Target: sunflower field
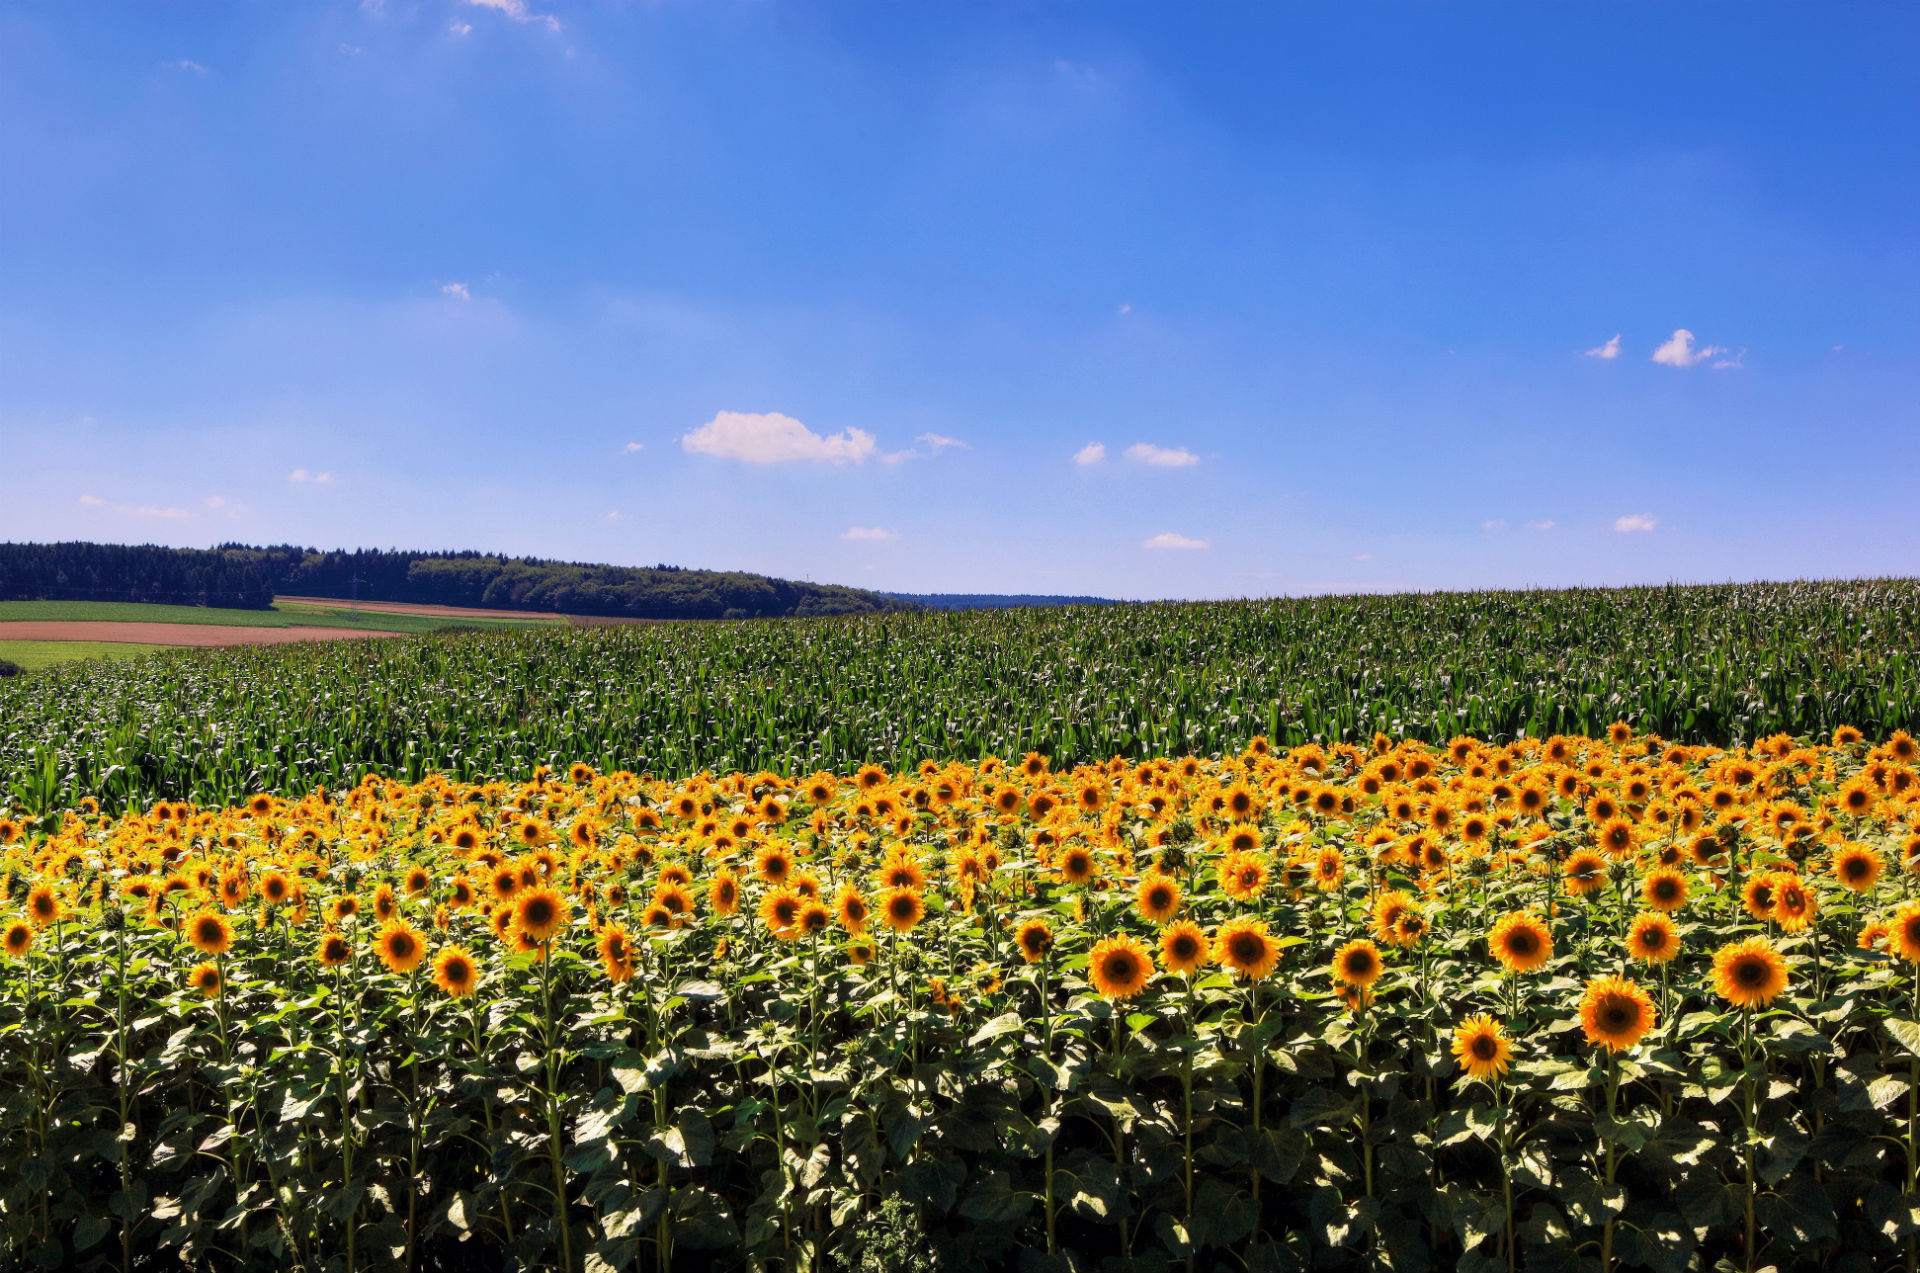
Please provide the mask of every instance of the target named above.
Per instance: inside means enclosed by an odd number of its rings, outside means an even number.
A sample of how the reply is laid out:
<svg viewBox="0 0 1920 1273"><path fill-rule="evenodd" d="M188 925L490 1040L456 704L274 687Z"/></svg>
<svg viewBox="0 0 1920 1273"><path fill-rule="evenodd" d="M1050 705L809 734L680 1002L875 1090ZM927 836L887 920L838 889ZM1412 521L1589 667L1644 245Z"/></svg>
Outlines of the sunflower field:
<svg viewBox="0 0 1920 1273"><path fill-rule="evenodd" d="M1649 1270L1913 1268L1920 1232L1920 746L1904 732L1769 736L1737 749L1671 742L1618 723L1590 737L1273 745L1263 736L1223 756L1053 765L1042 755L827 773L730 772L667 780L576 764L513 782L367 776L341 789L104 813L95 802L0 824L0 1267L56 1269L610 1270Z"/></svg>

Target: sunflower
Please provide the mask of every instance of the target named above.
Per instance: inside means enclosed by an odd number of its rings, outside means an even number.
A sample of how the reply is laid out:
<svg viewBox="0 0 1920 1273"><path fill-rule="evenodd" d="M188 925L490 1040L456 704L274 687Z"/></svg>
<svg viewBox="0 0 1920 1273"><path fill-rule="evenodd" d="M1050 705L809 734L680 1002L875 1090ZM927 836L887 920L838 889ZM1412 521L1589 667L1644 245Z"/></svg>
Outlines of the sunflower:
<svg viewBox="0 0 1920 1273"><path fill-rule="evenodd" d="M381 961L392 971L398 974L410 973L418 966L425 954L425 941L423 936L403 918L389 922L379 933L375 940L375 949Z"/></svg>
<svg viewBox="0 0 1920 1273"><path fill-rule="evenodd" d="M1087 976L1095 991L1110 1001L1130 999L1144 991L1152 971L1150 952L1137 938L1125 933L1103 939L1094 946L1089 956Z"/></svg>
<svg viewBox="0 0 1920 1273"><path fill-rule="evenodd" d="M564 928L569 918L569 907L565 900L549 887L541 886L518 893L513 902L514 927L533 943L549 942Z"/></svg>
<svg viewBox="0 0 1920 1273"><path fill-rule="evenodd" d="M1062 852L1057 860L1057 869L1063 881L1069 884L1082 885L1093 879L1099 867L1091 849L1076 844Z"/></svg>
<svg viewBox="0 0 1920 1273"><path fill-rule="evenodd" d="M905 933L911 931L925 915L925 907L921 893L915 889L901 888L889 890L882 896L881 913L883 921L895 933Z"/></svg>
<svg viewBox="0 0 1920 1273"><path fill-rule="evenodd" d="M797 917L796 930L800 935L815 936L826 931L833 924L833 914L823 905L816 901L803 904Z"/></svg>
<svg viewBox="0 0 1920 1273"><path fill-rule="evenodd" d="M36 926L45 927L64 917L64 909L55 890L49 885L39 885L29 891L26 903L26 915Z"/></svg>
<svg viewBox="0 0 1920 1273"><path fill-rule="evenodd" d="M1272 974L1279 958L1279 950L1263 921L1243 917L1230 920L1220 926L1215 935L1214 951L1217 961L1231 968L1238 977L1247 980L1263 980Z"/></svg>
<svg viewBox="0 0 1920 1273"><path fill-rule="evenodd" d="M1817 901L1812 892L1798 875L1783 871L1778 875L1774 893L1773 917L1784 932L1791 934L1803 931L1810 925L1817 910Z"/></svg>
<svg viewBox="0 0 1920 1273"><path fill-rule="evenodd" d="M841 887L835 898L835 910L840 924L851 934L862 934L871 915L871 909L864 896L857 887L849 883Z"/></svg>
<svg viewBox="0 0 1920 1273"><path fill-rule="evenodd" d="M1650 1030L1657 1020L1657 1012L1649 996L1636 982L1616 976L1606 976L1589 981L1579 1006L1579 1019L1588 1042L1615 1052L1633 1047Z"/></svg>
<svg viewBox="0 0 1920 1273"><path fill-rule="evenodd" d="M1594 851L1582 849L1570 854L1563 866L1566 890L1571 894L1582 896L1596 892L1605 883L1606 867L1604 858Z"/></svg>
<svg viewBox="0 0 1920 1273"><path fill-rule="evenodd" d="M793 868L793 856L783 847L776 845L765 845L755 855L755 871L765 882L776 885L784 884Z"/></svg>
<svg viewBox="0 0 1920 1273"><path fill-rule="evenodd" d="M383 922L392 918L397 909L397 898L390 884L381 883L376 890L373 903L376 919Z"/></svg>
<svg viewBox="0 0 1920 1273"><path fill-rule="evenodd" d="M677 917L689 915L693 909L693 900L691 894L681 885L664 882L656 886L653 898L653 904L665 909Z"/></svg>
<svg viewBox="0 0 1920 1273"><path fill-rule="evenodd" d="M1142 878L1136 892L1136 909L1143 919L1155 924L1166 924L1179 910L1182 894L1179 884L1169 876L1155 872Z"/></svg>
<svg viewBox="0 0 1920 1273"><path fill-rule="evenodd" d="M1515 912L1502 917L1490 931L1488 939L1490 952L1510 973L1531 972L1543 967L1553 955L1553 944L1550 930L1540 919L1526 912Z"/></svg>
<svg viewBox="0 0 1920 1273"><path fill-rule="evenodd" d="M1410 947L1417 945L1429 929L1425 913L1416 907L1409 907L1398 914L1386 939L1395 946Z"/></svg>
<svg viewBox="0 0 1920 1273"><path fill-rule="evenodd" d="M189 972L187 981L189 986L200 991L208 998L214 998L221 993L223 982L219 969L212 963L203 963L195 967Z"/></svg>
<svg viewBox="0 0 1920 1273"><path fill-rule="evenodd" d="M1892 920L1891 935L1893 952L1901 958L1910 962L1920 963L1920 902L1909 902L1899 907Z"/></svg>
<svg viewBox="0 0 1920 1273"><path fill-rule="evenodd" d="M476 962L468 950L460 946L444 948L436 957L434 963L434 982L448 997L461 998L473 993L480 981L480 973Z"/></svg>
<svg viewBox="0 0 1920 1273"><path fill-rule="evenodd" d="M1050 927L1043 919L1033 918L1020 923L1015 933L1015 943L1025 961L1029 963L1039 962L1052 948L1054 937Z"/></svg>
<svg viewBox="0 0 1920 1273"><path fill-rule="evenodd" d="M12 920L5 925L4 930L0 930L0 947L10 957L18 958L26 955L34 943L35 933L33 926L23 920Z"/></svg>
<svg viewBox="0 0 1920 1273"><path fill-rule="evenodd" d="M1169 926L1163 931L1160 944L1161 966L1169 973L1184 975L1194 972L1213 960L1212 946L1203 929L1191 921L1183 921Z"/></svg>
<svg viewBox="0 0 1920 1273"><path fill-rule="evenodd" d="M1766 1006L1785 989L1787 982L1786 960L1768 939L1756 936L1724 945L1715 952L1713 962L1713 984L1716 993L1736 1007L1747 1008Z"/></svg>
<svg viewBox="0 0 1920 1273"><path fill-rule="evenodd" d="M918 862L910 857L899 855L890 855L875 877L876 884L882 890L902 888L924 889L926 882L925 872Z"/></svg>
<svg viewBox="0 0 1920 1273"><path fill-rule="evenodd" d="M1380 940L1392 942L1399 919L1407 912L1415 908L1415 904L1410 894L1402 890L1391 890L1382 894L1373 906L1372 921L1375 933Z"/></svg>
<svg viewBox="0 0 1920 1273"><path fill-rule="evenodd" d="M1238 824L1229 828L1221 844L1223 852L1228 855L1255 852L1261 845L1261 833L1257 827L1245 824Z"/></svg>
<svg viewBox="0 0 1920 1273"><path fill-rule="evenodd" d="M1874 921L1863 925L1857 937L1857 946L1863 950L1877 950L1890 936L1892 926L1882 921Z"/></svg>
<svg viewBox="0 0 1920 1273"><path fill-rule="evenodd" d="M1383 972L1383 965L1380 951L1373 942L1365 939L1357 939L1344 944L1334 955L1331 966L1332 975L1336 981L1364 990L1370 988Z"/></svg>
<svg viewBox="0 0 1920 1273"><path fill-rule="evenodd" d="M1491 1080L1503 1075L1510 1066L1511 1044L1500 1022L1486 1013L1467 1018L1455 1029L1451 1045L1452 1053L1470 1079Z"/></svg>
<svg viewBox="0 0 1920 1273"><path fill-rule="evenodd" d="M323 967L332 968L342 966L352 958L352 947L346 937L337 932L326 932L322 937L316 949L316 957Z"/></svg>
<svg viewBox="0 0 1920 1273"><path fill-rule="evenodd" d="M739 880L731 871L722 871L715 876L709 885L708 894L709 905L716 916L729 917L739 912Z"/></svg>
<svg viewBox="0 0 1920 1273"><path fill-rule="evenodd" d="M1646 906L1653 910L1664 912L1671 912L1683 906L1688 898L1688 885L1685 876L1679 871L1670 867L1661 867L1648 872L1642 880L1642 892Z"/></svg>
<svg viewBox="0 0 1920 1273"><path fill-rule="evenodd" d="M260 890L262 898L270 905L278 905L286 901L290 892L290 883L286 875L278 870L269 870L262 876Z"/></svg>
<svg viewBox="0 0 1920 1273"><path fill-rule="evenodd" d="M1627 942L1629 953L1633 958L1646 962L1665 963L1674 958L1679 950L1677 931L1672 921L1663 912L1649 910L1636 916L1629 931Z"/></svg>
<svg viewBox="0 0 1920 1273"><path fill-rule="evenodd" d="M1260 896L1268 886L1270 874L1267 864L1260 855L1250 852L1233 852L1220 859L1217 869L1222 888L1235 901L1248 901Z"/></svg>
<svg viewBox="0 0 1920 1273"><path fill-rule="evenodd" d="M633 977L635 970L634 950L627 930L621 924L609 924L601 930L597 945L604 969L609 979L616 983L626 982Z"/></svg>
<svg viewBox="0 0 1920 1273"><path fill-rule="evenodd" d="M1841 846L1834 854L1832 862L1832 873L1839 882L1853 892L1862 892L1874 886L1881 877L1885 866L1878 853L1868 846L1856 843L1849 843Z"/></svg>
<svg viewBox="0 0 1920 1273"><path fill-rule="evenodd" d="M781 938L797 936L795 929L804 900L799 894L784 888L775 888L764 895L759 907L759 916L768 929Z"/></svg>
<svg viewBox="0 0 1920 1273"><path fill-rule="evenodd" d="M1751 876L1743 889L1743 904L1750 916L1757 921L1765 921L1772 918L1775 898L1775 880L1772 873L1763 872Z"/></svg>
<svg viewBox="0 0 1920 1273"><path fill-rule="evenodd" d="M231 926L224 916L212 911L202 911L189 920L186 931L189 940L197 950L205 954L218 955L230 949L232 938Z"/></svg>
<svg viewBox="0 0 1920 1273"><path fill-rule="evenodd" d="M857 967L865 966L873 959L876 949L873 940L862 935L855 937L847 943L845 949L850 962Z"/></svg>

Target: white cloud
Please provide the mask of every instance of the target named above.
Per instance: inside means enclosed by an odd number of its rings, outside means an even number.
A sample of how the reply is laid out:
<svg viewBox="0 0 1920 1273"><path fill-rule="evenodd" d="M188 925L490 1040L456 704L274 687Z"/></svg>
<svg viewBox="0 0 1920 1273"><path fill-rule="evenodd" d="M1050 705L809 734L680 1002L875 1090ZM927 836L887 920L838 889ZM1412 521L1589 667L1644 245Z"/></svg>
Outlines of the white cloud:
<svg viewBox="0 0 1920 1273"><path fill-rule="evenodd" d="M1196 550L1205 549L1210 546L1210 540L1190 538L1173 532L1166 532L1147 539L1142 544L1143 548L1157 550Z"/></svg>
<svg viewBox="0 0 1920 1273"><path fill-rule="evenodd" d="M89 494L81 494L78 501L82 506L97 507L102 506L107 502L99 497Z"/></svg>
<svg viewBox="0 0 1920 1273"><path fill-rule="evenodd" d="M852 527L841 534L840 539L852 542L881 542L890 541L897 538L897 533L878 527Z"/></svg>
<svg viewBox="0 0 1920 1273"><path fill-rule="evenodd" d="M848 461L859 463L876 454L875 438L861 429L851 427L831 436L818 435L794 418L778 413L747 413L720 411L710 421L680 438L684 450L754 463L776 463L806 461L840 464Z"/></svg>
<svg viewBox="0 0 1920 1273"><path fill-rule="evenodd" d="M610 511L602 515L602 519L610 522L622 520L623 514L617 510Z"/></svg>
<svg viewBox="0 0 1920 1273"><path fill-rule="evenodd" d="M470 33L473 29L471 24L460 22L455 22L449 25L448 29L450 33L457 37L463 37Z"/></svg>
<svg viewBox="0 0 1920 1273"><path fill-rule="evenodd" d="M560 30L560 21L553 15L534 12L525 0L467 0L468 4L497 11L517 22L528 23L542 23L554 32Z"/></svg>
<svg viewBox="0 0 1920 1273"><path fill-rule="evenodd" d="M1506 530L1508 525L1505 520L1495 519L1483 521L1481 525L1483 531L1492 532L1501 532Z"/></svg>
<svg viewBox="0 0 1920 1273"><path fill-rule="evenodd" d="M1128 448L1125 453L1126 457L1135 461L1159 467L1183 467L1197 465L1201 459L1183 447L1175 448L1166 448L1146 443L1136 443Z"/></svg>
<svg viewBox="0 0 1920 1273"><path fill-rule="evenodd" d="M624 447L625 453L637 453L645 449L644 444L639 442L627 442Z"/></svg>
<svg viewBox="0 0 1920 1273"><path fill-rule="evenodd" d="M916 436L916 447L882 454L878 457L883 463L896 464L909 460L935 457L948 448L971 450L969 445L957 439L943 435L929 432Z"/></svg>
<svg viewBox="0 0 1920 1273"><path fill-rule="evenodd" d="M1357 562L1367 562L1373 559L1372 553L1361 553L1355 555L1353 559Z"/></svg>
<svg viewBox="0 0 1920 1273"><path fill-rule="evenodd" d="M1620 352L1621 335L1617 333L1601 345L1584 351L1584 356L1589 357L1609 360L1617 358Z"/></svg>
<svg viewBox="0 0 1920 1273"><path fill-rule="evenodd" d="M1557 523L1552 520L1538 520L1525 523L1528 530L1544 532L1555 528Z"/></svg>
<svg viewBox="0 0 1920 1273"><path fill-rule="evenodd" d="M1621 533L1650 532L1654 530L1659 520L1651 514L1633 514L1619 517L1614 522L1614 530Z"/></svg>
<svg viewBox="0 0 1920 1273"><path fill-rule="evenodd" d="M468 284L461 282L455 282L442 285L441 290L444 296L462 301L468 301L472 300Z"/></svg>
<svg viewBox="0 0 1920 1273"><path fill-rule="evenodd" d="M1712 369L1742 369L1744 365L1744 359L1747 349L1743 347L1739 352L1717 360L1712 365Z"/></svg>
<svg viewBox="0 0 1920 1273"><path fill-rule="evenodd" d="M203 502L206 507L210 509L217 510L225 506L227 502L225 497L217 495L211 495L204 498Z"/></svg>
<svg viewBox="0 0 1920 1273"><path fill-rule="evenodd" d="M1724 347L1706 346L1694 349L1694 334L1686 329L1676 329L1670 339L1656 349L1652 356L1652 361L1677 368L1688 368L1714 357L1728 353Z"/></svg>
<svg viewBox="0 0 1920 1273"><path fill-rule="evenodd" d="M1130 314L1132 307L1130 303L1122 303L1118 308L1118 313L1122 315Z"/></svg>
<svg viewBox="0 0 1920 1273"><path fill-rule="evenodd" d="M309 484L324 486L333 484L334 474L325 471L314 472L301 468L290 472L287 476L287 481L297 484Z"/></svg>
<svg viewBox="0 0 1920 1273"><path fill-rule="evenodd" d="M204 76L209 73L206 67L190 59L182 58L170 64L173 69L200 76Z"/></svg>
<svg viewBox="0 0 1920 1273"><path fill-rule="evenodd" d="M1106 447L1101 443L1095 442L1087 445L1078 450L1072 457L1075 464L1083 466L1097 464L1103 461L1106 456Z"/></svg>
<svg viewBox="0 0 1920 1273"><path fill-rule="evenodd" d="M351 56L356 56L365 52L363 48L342 42L337 47L341 53Z"/></svg>

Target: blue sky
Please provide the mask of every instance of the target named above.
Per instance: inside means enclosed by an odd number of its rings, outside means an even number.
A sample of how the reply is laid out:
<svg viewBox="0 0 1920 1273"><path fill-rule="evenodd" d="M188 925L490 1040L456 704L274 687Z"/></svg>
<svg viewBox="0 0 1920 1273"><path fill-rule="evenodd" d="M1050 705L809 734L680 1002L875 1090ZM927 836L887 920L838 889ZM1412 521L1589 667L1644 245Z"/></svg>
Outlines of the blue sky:
<svg viewBox="0 0 1920 1273"><path fill-rule="evenodd" d="M911 591L1089 592L1137 597L1920 573L1920 9L1905 5L1375 5L589 3L579 0L151 4L0 1L0 538L455 547L628 563L678 562Z"/></svg>

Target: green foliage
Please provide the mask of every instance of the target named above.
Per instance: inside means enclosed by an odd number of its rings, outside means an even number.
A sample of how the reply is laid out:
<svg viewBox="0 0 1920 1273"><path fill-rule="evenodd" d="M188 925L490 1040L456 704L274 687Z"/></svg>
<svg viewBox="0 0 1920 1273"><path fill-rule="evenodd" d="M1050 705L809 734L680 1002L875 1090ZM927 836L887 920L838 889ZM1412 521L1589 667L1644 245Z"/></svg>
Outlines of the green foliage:
<svg viewBox="0 0 1920 1273"><path fill-rule="evenodd" d="M1366 739L1376 731L1441 741L1462 732L1493 739L1598 731L1617 718L1681 741L1735 742L1781 731L1823 734L1846 722L1877 734L1920 725L1920 582L1863 582L1421 595L849 617L831 620L501 633L463 638L241 650L67 668L0 688L0 780L15 794L36 745L58 751L59 791L69 802L91 794L115 807L166 796L217 803L264 791L349 786L371 769L417 778L434 769L465 777L523 774L534 764L582 759L602 767L672 773L768 767L784 771L1040 750L1059 761L1232 750L1257 733L1281 742Z"/></svg>

